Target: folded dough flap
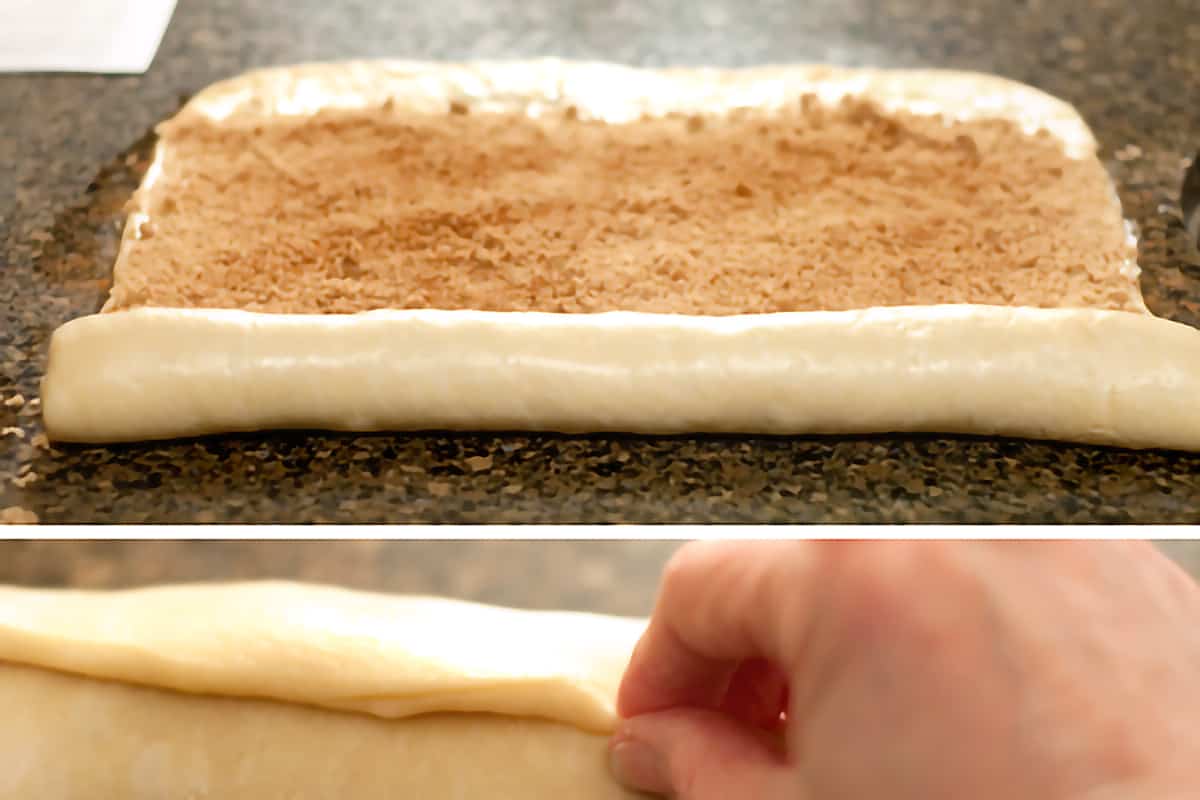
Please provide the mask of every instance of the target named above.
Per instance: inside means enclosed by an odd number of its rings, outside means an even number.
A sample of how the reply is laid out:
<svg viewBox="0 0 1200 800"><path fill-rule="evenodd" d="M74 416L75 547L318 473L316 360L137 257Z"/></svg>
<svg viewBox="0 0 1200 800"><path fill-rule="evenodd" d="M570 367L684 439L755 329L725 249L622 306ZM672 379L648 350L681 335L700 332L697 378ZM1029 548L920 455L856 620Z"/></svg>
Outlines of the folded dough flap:
<svg viewBox="0 0 1200 800"><path fill-rule="evenodd" d="M119 591L41 590L0 586L0 660L101 679L192 693L273 700L393 718L440 712L477 712L547 719L595 732L607 732L613 726L616 689L632 649L644 626L644 621L580 613L525 611L430 597L384 595L332 587L279 582L163 586Z"/></svg>

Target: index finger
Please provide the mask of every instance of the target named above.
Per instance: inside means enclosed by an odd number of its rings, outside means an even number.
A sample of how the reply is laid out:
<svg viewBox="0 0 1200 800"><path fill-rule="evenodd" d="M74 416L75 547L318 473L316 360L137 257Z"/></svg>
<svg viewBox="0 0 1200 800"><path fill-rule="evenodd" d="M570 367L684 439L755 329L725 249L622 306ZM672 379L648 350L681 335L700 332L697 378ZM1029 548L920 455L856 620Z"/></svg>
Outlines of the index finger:
<svg viewBox="0 0 1200 800"><path fill-rule="evenodd" d="M618 711L624 718L680 706L714 708L721 702L737 668L744 661L758 658L787 671L797 662L808 628L818 559L817 546L807 542L695 542L681 548L667 566L650 624L634 651L618 694Z"/></svg>

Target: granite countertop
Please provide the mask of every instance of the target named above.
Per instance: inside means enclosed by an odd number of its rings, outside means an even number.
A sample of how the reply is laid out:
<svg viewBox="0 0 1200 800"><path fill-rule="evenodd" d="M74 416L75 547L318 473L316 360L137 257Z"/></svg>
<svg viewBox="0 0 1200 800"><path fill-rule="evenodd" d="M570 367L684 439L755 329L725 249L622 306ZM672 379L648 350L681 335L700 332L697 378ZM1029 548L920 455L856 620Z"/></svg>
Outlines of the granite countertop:
<svg viewBox="0 0 1200 800"><path fill-rule="evenodd" d="M1200 455L959 437L770 438L408 434L359 436L295 433L236 436L169 444L51 448L42 434L36 397L50 331L68 319L97 310L106 290L125 201L151 140L150 130L200 87L250 67L310 60L385 57L447 59L559 56L652 65L818 61L882 67L929 66L984 70L1031 83L1074 103L1095 130L1127 213L1140 227L1144 295L1155 314L1200 326L1200 255L1187 243L1179 217L1178 191L1187 157L1200 145L1200 106L1189 93L1200 80L1200 19L1191 0L1131 4L1120 0L817 0L798 4L757 0L644 4L614 0L460 0L409 7L367 0L289 3L286 14L263 0L182 0L150 72L136 77L0 75L0 430L0 515L48 522L654 522L885 522L1200 521Z"/></svg>

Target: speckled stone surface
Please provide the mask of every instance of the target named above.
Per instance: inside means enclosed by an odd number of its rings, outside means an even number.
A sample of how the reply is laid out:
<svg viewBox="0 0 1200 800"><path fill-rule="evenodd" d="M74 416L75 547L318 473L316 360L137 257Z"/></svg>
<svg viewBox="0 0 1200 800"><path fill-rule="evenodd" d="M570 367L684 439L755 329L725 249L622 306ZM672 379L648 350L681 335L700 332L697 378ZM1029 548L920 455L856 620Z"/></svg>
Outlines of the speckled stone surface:
<svg viewBox="0 0 1200 800"><path fill-rule="evenodd" d="M165 445L48 448L35 401L49 334L59 323L99 308L115 252L121 205L135 181L148 130L203 85L249 68L307 60L367 57L462 59L553 55L651 65L816 61L886 67L932 66L986 70L1033 84L1075 103L1096 132L1128 215L1140 226L1144 292L1153 312L1190 324L1200 324L1200 256L1186 241L1179 218L1178 191L1186 159L1200 144L1200 14L1193 0L1130 3L1119 0L833 0L635 3L622 0L453 0L432 4L297 1L286 8L259 0L181 0L157 59L144 77L0 75L0 429L0 514L17 519L32 511L43 522L655 522L1010 522L1200 522L1200 456L967 438L893 437L765 439L406 434L359 437L301 433L230 437Z"/></svg>

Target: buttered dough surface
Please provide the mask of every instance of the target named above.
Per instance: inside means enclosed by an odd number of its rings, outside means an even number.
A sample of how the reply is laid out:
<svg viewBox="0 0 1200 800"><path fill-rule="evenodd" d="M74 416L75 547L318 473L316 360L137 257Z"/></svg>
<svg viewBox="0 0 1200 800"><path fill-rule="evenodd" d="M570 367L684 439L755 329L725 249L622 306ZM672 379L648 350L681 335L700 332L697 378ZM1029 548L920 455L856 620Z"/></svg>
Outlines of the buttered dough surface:
<svg viewBox="0 0 1200 800"><path fill-rule="evenodd" d="M500 798L631 798L606 774L606 736L612 729L615 688L644 622L585 614L517 611L433 598L398 597L284 582L161 587L125 592L80 592L0 588L0 746L7 763L0 776L0 798L170 797L189 798Z"/></svg>

